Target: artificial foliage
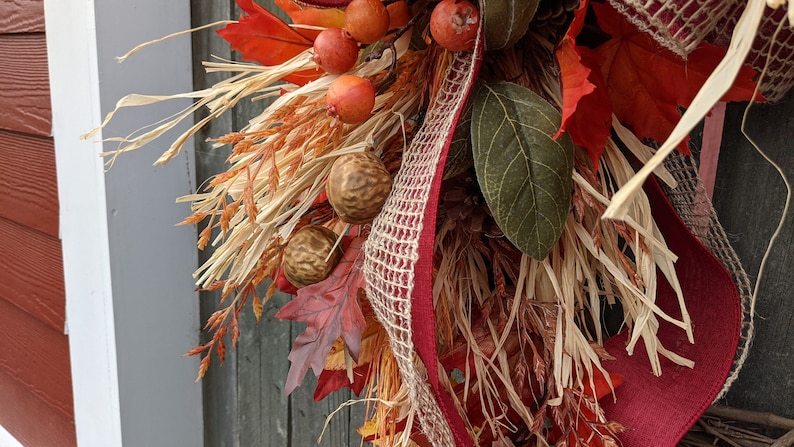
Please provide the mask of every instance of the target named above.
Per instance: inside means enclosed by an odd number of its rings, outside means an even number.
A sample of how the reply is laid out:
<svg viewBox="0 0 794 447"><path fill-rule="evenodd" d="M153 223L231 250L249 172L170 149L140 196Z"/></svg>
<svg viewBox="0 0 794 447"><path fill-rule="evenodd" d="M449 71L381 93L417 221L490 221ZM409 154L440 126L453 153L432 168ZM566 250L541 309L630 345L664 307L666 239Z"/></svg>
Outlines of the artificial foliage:
<svg viewBox="0 0 794 447"><path fill-rule="evenodd" d="M633 378L610 372L615 356L604 345L616 329L622 332L627 355L641 349L648 375L701 367L677 350L697 340L676 265L678 254L671 250L653 211L659 199L634 188L619 220L603 218L617 192L635 180L636 167L653 160L656 145L674 134L684 110L695 107L727 50L703 41L684 58L660 45L610 2L557 0L482 0L476 4L461 0L276 0L291 24L252 0L236 0L243 16L217 30L243 62L205 62L208 71L228 73L227 79L205 90L173 96L194 98L194 104L170 121L124 138L110 160L148 143L203 107L210 113L174 142L157 163L168 162L194 132L243 100L270 98L270 106L235 133L211 137L214 145L231 147L226 169L187 198L195 211L182 224L199 225L198 247L214 251L196 273L199 288L222 291L219 308L205 324L211 340L187 353L202 356L199 378L238 341L240 318L260 318L264 304L279 290L296 295L275 316L308 324L293 344L285 390L290 394L311 370L318 378L316 400L347 387L369 404L359 431L366 442L382 446L466 445L487 446L620 446L622 433L637 429L613 418L600 402L621 405L615 391ZM720 97L725 101L759 100L756 71L743 66ZM326 73L328 59L336 56L333 40L358 47L358 59L344 73ZM141 106L164 99L131 94L118 107ZM370 43L370 25L388 15L389 28ZM326 239L302 239L294 236L310 226L321 226ZM335 160L364 152L368 157L352 158L341 177L333 174ZM659 181L674 189L677 180L662 167L653 166ZM329 44L313 45L326 28L338 28ZM363 109L363 119L348 120L342 110ZM678 341L667 346L662 331L673 331ZM658 305L660 295L673 298L673 308ZM389 188L390 194L370 194L370 187ZM364 211L364 218L351 218L347 210ZM688 154L686 140L671 143ZM404 252L388 251L403 242L409 246ZM609 329L606 314L620 323ZM350 85L366 85L363 94Z"/></svg>

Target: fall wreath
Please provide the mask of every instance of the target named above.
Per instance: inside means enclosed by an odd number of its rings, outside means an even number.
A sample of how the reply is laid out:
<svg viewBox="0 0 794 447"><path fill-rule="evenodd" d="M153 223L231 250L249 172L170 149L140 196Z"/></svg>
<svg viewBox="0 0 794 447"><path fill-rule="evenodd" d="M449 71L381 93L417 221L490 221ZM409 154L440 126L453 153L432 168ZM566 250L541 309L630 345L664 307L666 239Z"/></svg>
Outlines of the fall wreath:
<svg viewBox="0 0 794 447"><path fill-rule="evenodd" d="M286 393L300 386L309 368L319 377L315 399L349 386L369 409L359 431L366 442L384 446L548 446L674 445L736 373L752 329L736 283L747 280L731 249L690 231L679 216L698 193L699 184L688 154L687 134L717 101L760 100L758 71L742 64L749 52L756 68L779 78L761 91L773 99L791 78L784 57L771 69L762 62L787 18L785 8L765 11L765 2L666 1L508 0L275 0L291 24L252 0L236 0L244 15L217 31L248 62L206 61L207 72L227 72L229 78L207 89L173 96L194 99L193 105L171 119L126 138L108 160L149 143L201 108L208 111L156 161L166 164L198 129L245 99L270 98L271 104L244 128L211 141L232 147L227 169L189 197L194 212L183 224L202 224L197 247L215 246L210 259L195 272L200 288L223 291L220 307L205 324L212 340L188 353L202 356L199 377L238 340L240 312L249 302L258 320L263 304L279 290L295 296L276 317L308 323L292 347ZM117 107L144 105L164 98L129 95ZM744 41L763 35L768 46L754 49ZM683 187L686 200L669 202Z"/></svg>

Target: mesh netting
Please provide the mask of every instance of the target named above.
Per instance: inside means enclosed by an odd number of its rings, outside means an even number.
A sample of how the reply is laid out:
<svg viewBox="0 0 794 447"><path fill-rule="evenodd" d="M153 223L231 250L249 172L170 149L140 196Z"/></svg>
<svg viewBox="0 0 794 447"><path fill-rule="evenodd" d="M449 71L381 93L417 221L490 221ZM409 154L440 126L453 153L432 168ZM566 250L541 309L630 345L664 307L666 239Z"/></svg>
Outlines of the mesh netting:
<svg viewBox="0 0 794 447"><path fill-rule="evenodd" d="M450 67L433 105L426 115L424 125L404 153L400 170L394 180L392 191L379 216L373 221L371 233L366 242L364 269L367 286L367 296L390 338L390 344L424 434L434 446L455 446L453 434L426 379L425 366L418 360L412 334L411 299L415 283L414 269L418 258L418 246L424 223L425 208L440 158L454 124L455 116L464 103L468 86L472 84L475 70L471 52L458 52Z"/></svg>
<svg viewBox="0 0 794 447"><path fill-rule="evenodd" d="M760 72L765 68L765 64L769 61L769 66L761 83L761 90L768 101L779 101L794 85L794 29L788 26L785 7L781 7L775 10L767 8L761 22L758 35L754 41L752 50L748 56L747 63ZM731 37L731 33L740 17L744 2L740 2L716 27L713 34L708 37L709 41L719 46L726 47ZM774 35L780 26L777 36Z"/></svg>
<svg viewBox="0 0 794 447"><path fill-rule="evenodd" d="M679 215L690 230L710 252L718 258L731 275L738 289L742 310L742 322L740 338L733 366L723 387L715 400L723 396L738 377L740 371L747 357L753 334L753 323L751 310L752 290L749 279L728 239L724 230L718 220L704 186L697 174L697 169L694 159L675 152L665 160L665 166L679 183L676 188L664 188L666 194Z"/></svg>
<svg viewBox="0 0 794 447"><path fill-rule="evenodd" d="M747 3L740 0L610 0L609 3L628 18L641 30L650 34L660 43L684 58L701 43L715 28L720 21L724 21L726 16L735 11L735 5Z"/></svg>
<svg viewBox="0 0 794 447"><path fill-rule="evenodd" d="M652 35L656 41L683 57L685 57L704 40L722 47L727 47L737 22L747 4L745 0L610 0L610 4L622 13L643 31ZM786 20L785 6L774 10L767 8L756 39L747 61L754 69L761 71L769 59L769 67L760 89L768 101L779 101L794 84L794 29L784 25L776 37L775 32Z"/></svg>

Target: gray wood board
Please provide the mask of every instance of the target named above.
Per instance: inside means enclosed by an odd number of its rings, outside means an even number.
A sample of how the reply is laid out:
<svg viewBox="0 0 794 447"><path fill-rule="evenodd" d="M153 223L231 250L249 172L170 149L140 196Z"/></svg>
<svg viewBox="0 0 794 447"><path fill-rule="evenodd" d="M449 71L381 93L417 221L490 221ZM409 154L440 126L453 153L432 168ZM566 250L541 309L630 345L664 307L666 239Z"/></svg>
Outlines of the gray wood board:
<svg viewBox="0 0 794 447"><path fill-rule="evenodd" d="M770 255L758 293L755 322L756 336L747 361L737 381L726 396L725 403L740 408L769 412L790 418L794 417L794 292L794 255L794 212L789 210L785 225ZM741 133L741 125L745 104L735 104L728 107L714 193L714 207L753 283L756 279L764 252L781 216L785 200L785 185L772 166L768 164ZM782 168L789 179L794 179L794 95L790 94L778 104L755 105L751 108L747 122L747 133Z"/></svg>
<svg viewBox="0 0 794 447"><path fill-rule="evenodd" d="M279 293L265 305L261 322L256 324L250 304L240 315L240 339L236 350L228 349L224 365L220 366L215 357L203 381L205 429L205 445L209 447L244 446L299 446L316 445L328 415L353 396L346 390L335 393L320 402L314 402L313 397L316 379L310 371L303 385L288 397L284 395L284 385L290 364L287 358L294 338L302 332L306 325L277 320L274 316L278 309L292 297ZM196 177L199 185L226 168L225 160L231 150L227 147L213 149L206 139L218 137L234 130L239 130L267 104L263 101L256 103L244 100L235 110L214 120L200 132L196 141ZM200 63L214 56L226 59L238 59L237 55L231 52L228 44L211 29L193 33L194 89L203 89L221 80L222 74L206 74ZM342 409L334 416L319 446L340 446L359 445L361 437L355 431L364 421L364 403ZM240 12L232 0L192 0L193 26L239 17ZM201 317L204 322L218 307L219 293L202 293ZM211 255L208 249L199 254L202 263ZM272 10L272 1L259 2ZM204 333L203 342L209 340L210 334Z"/></svg>

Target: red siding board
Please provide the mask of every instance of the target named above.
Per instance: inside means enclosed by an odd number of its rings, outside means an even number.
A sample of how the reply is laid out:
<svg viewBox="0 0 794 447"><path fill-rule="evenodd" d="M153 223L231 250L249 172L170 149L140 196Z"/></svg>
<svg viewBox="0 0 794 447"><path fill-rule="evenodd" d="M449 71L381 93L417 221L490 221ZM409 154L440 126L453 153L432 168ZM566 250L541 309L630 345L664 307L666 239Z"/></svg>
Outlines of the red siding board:
<svg viewBox="0 0 794 447"><path fill-rule="evenodd" d="M24 385L0 370L0 395L2 399L0 406L0 420L5 428L26 447L77 447L76 434L73 416L67 416L37 398L26 389Z"/></svg>
<svg viewBox="0 0 794 447"><path fill-rule="evenodd" d="M0 297L39 319L56 331L62 332L64 327L65 311L65 296L61 245L58 239L20 225L6 219L0 218L0 280Z"/></svg>
<svg viewBox="0 0 794 447"><path fill-rule="evenodd" d="M51 136L51 111L45 34L40 32L31 34L8 34L0 35L0 69L0 128L10 130L44 136Z"/></svg>
<svg viewBox="0 0 794 447"><path fill-rule="evenodd" d="M0 216L58 238L58 206L56 172L53 139L26 135L0 130Z"/></svg>
<svg viewBox="0 0 794 447"><path fill-rule="evenodd" d="M43 0L3 0L0 4L0 33L39 32L44 32L45 25L44 20Z"/></svg>
<svg viewBox="0 0 794 447"><path fill-rule="evenodd" d="M73 397L72 393L68 338L63 333L54 330L5 300L0 298L0 371L14 378L26 388L28 392L58 411L65 417L70 417L73 413Z"/></svg>

